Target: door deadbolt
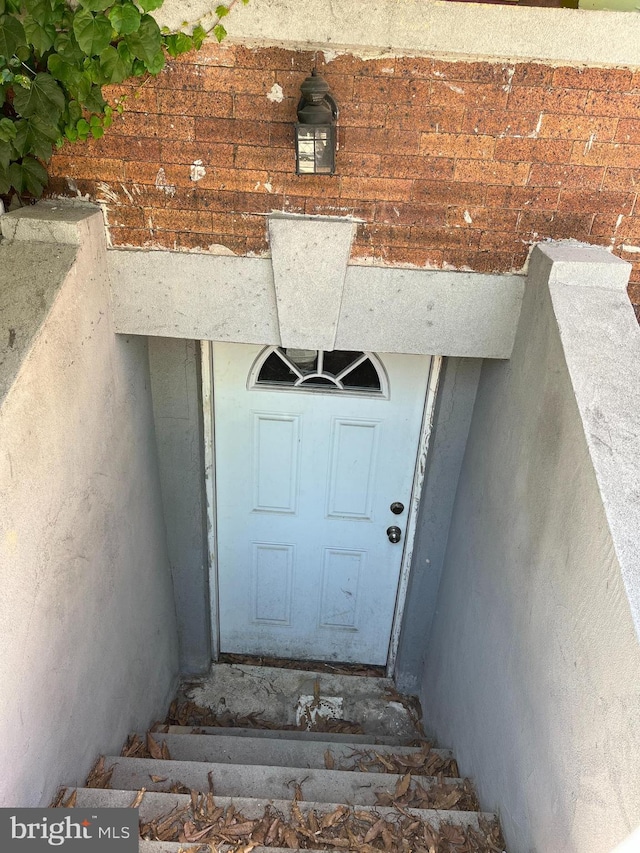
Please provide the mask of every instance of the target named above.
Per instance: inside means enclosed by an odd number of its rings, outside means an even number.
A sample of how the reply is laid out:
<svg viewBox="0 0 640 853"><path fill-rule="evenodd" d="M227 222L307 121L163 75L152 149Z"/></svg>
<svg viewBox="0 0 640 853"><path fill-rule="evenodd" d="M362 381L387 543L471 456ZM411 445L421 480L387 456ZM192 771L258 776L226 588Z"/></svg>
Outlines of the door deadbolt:
<svg viewBox="0 0 640 853"><path fill-rule="evenodd" d="M401 514L404 510L404 504L400 502L395 501L390 505L390 509L392 513L397 515Z"/></svg>
<svg viewBox="0 0 640 853"><path fill-rule="evenodd" d="M392 544L396 544L400 541L401 537L401 529L396 526L390 526L386 532L389 540Z"/></svg>

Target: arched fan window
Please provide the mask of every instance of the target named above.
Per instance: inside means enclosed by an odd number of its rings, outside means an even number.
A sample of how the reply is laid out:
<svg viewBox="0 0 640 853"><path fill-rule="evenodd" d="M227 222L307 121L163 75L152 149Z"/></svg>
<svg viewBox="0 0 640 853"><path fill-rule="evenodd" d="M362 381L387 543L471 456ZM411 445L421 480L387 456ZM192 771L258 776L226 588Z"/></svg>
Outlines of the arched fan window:
<svg viewBox="0 0 640 853"><path fill-rule="evenodd" d="M382 364L374 354L356 351L333 351L267 347L254 363L249 380L249 387L276 387L284 389L315 390L335 392L362 393L387 396L388 391L386 375Z"/></svg>

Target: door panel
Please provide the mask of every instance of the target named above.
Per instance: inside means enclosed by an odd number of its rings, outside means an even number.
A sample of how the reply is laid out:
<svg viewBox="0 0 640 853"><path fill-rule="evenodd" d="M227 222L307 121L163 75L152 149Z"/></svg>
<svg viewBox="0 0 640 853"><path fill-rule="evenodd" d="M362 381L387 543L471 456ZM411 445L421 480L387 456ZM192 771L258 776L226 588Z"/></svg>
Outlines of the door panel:
<svg viewBox="0 0 640 853"><path fill-rule="evenodd" d="M336 389L326 391L251 385L252 366L264 348L250 345L213 344L220 651L302 659L348 661L373 664L386 664L404 543L392 544L385 533L390 524L406 527L407 509L398 517L389 511L394 500L409 505L430 362L429 356L379 355L385 370L384 392L365 394Z"/></svg>

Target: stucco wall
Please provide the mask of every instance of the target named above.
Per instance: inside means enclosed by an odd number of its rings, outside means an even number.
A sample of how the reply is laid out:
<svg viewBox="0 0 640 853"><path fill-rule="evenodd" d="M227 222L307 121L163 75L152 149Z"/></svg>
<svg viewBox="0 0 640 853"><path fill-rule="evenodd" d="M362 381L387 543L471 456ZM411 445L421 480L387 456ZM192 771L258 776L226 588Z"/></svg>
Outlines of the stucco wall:
<svg viewBox="0 0 640 853"><path fill-rule="evenodd" d="M624 512L609 495L589 448L601 424L608 424L598 443L612 468L638 445L637 431L622 430L625 416L611 404L602 406L598 335L619 341L622 324L630 323L626 337L638 335L624 293L602 290L601 270L587 282L582 299L589 304L590 329L563 318L562 338L550 292L539 265L528 284L513 356L509 362L484 362L452 519L442 581L425 668L422 697L427 725L443 745L453 745L463 773L474 776L483 807L499 810L510 853L600 853L610 850L640 824L640 652L621 566L628 558L613 532L616 513ZM638 542L633 507L626 510L626 538ZM560 281L552 298L567 301L570 288ZM627 382L627 401L637 398L638 382ZM579 366L570 349L583 334ZM637 483L637 465L622 466ZM581 390L575 365L585 381ZM617 473L624 489L625 474Z"/></svg>
<svg viewBox="0 0 640 853"><path fill-rule="evenodd" d="M180 641L180 661L182 673L206 672L211 662L210 625L206 531L206 507L204 495L204 472L200 393L199 350L195 341L150 337L149 342L149 357L155 426L166 527Z"/></svg>
<svg viewBox="0 0 640 853"><path fill-rule="evenodd" d="M409 582L394 678L399 690L415 696L419 693L423 672L428 639L436 606L455 495L469 431L482 363L480 359L449 358L445 360L440 378L424 481L420 502Z"/></svg>
<svg viewBox="0 0 640 853"><path fill-rule="evenodd" d="M59 288L45 318L15 317L17 334L30 333L21 365L0 407L0 644L0 806L35 806L48 803L60 783L81 783L99 752L119 750L128 731L139 729L163 714L174 688L177 671L177 638L158 479L145 340L115 336L110 322L102 218L93 214L88 240L82 244L69 271L58 279ZM54 261L59 247L5 242L0 245L0 291L10 291L20 274L35 295L46 264L31 264L32 258L50 254L49 275L60 270Z"/></svg>

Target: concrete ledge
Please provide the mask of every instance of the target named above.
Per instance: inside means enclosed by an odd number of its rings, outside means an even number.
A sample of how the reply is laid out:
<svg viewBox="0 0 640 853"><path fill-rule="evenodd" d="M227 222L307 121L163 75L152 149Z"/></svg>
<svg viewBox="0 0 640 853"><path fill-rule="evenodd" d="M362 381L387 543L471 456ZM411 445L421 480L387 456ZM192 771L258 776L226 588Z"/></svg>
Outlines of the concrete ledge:
<svg viewBox="0 0 640 853"><path fill-rule="evenodd" d="M3 215L0 220L2 235L6 240L67 244L78 246L87 238L94 218L102 228L103 222L102 213L98 207L93 204L46 201L41 201L35 205L22 208Z"/></svg>
<svg viewBox="0 0 640 853"><path fill-rule="evenodd" d="M364 0L338 4L330 0L309 0L303 4L296 0L252 0L247 6L237 4L224 23L232 41L261 44L278 44L290 47L321 48L365 54L411 55L422 54L474 59L483 58L498 60L526 59L540 62L640 66L640 15L628 12L563 9L439 2L435 0ZM164 7L155 14L161 24L179 28L185 19L192 21L211 12L211 4L205 0L165 0Z"/></svg>
<svg viewBox="0 0 640 853"><path fill-rule="evenodd" d="M519 276L497 276L467 273L347 266L335 344L337 349L365 349L375 351L466 356L471 357L508 358L511 353L525 281ZM112 250L108 252L115 328L122 333L275 345L281 344L272 261L262 259L168 252ZM313 344L310 337L306 345L321 348L325 337Z"/></svg>
<svg viewBox="0 0 640 853"><path fill-rule="evenodd" d="M530 276L546 276L565 358L622 575L629 600L637 634L640 639L640 468L640 374L640 329L625 291L630 265L595 247L570 247L561 244L537 246L531 257Z"/></svg>

